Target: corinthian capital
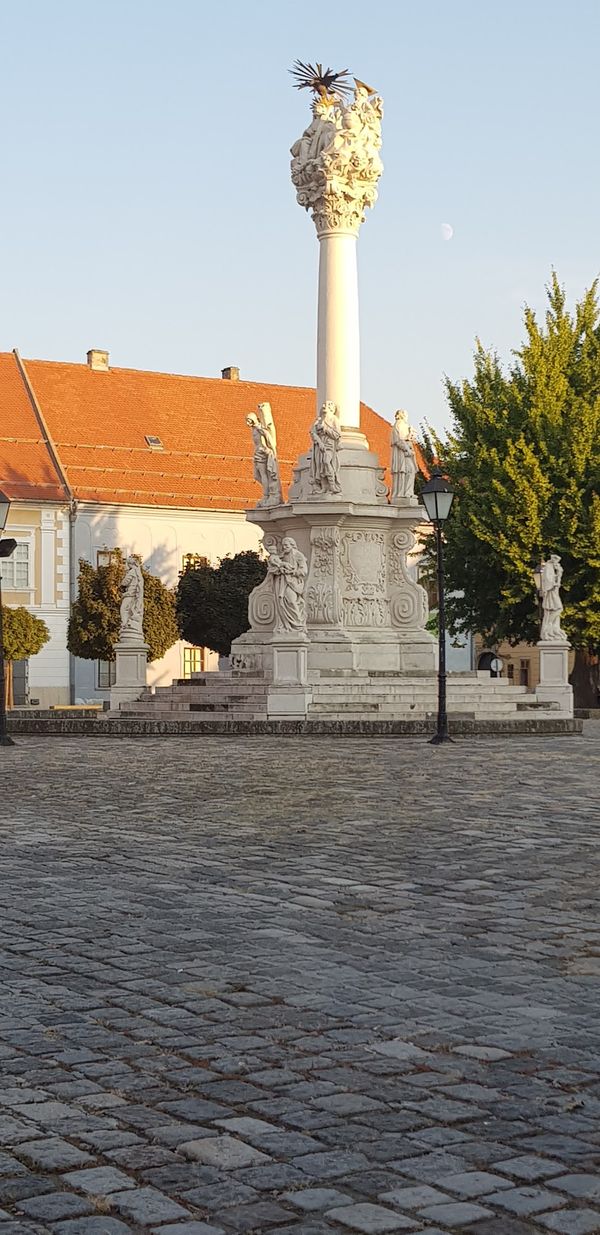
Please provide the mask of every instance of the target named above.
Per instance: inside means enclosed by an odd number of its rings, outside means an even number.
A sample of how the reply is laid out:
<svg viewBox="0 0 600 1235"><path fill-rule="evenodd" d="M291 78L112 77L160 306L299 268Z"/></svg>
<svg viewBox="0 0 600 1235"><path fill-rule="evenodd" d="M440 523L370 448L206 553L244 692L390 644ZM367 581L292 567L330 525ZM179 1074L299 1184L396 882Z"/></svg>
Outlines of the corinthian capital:
<svg viewBox="0 0 600 1235"><path fill-rule="evenodd" d="M365 209L374 205L377 198L377 184L384 167L379 154L381 139L382 99L357 81L353 101L347 105L337 94L325 93L317 96L313 103L313 120L292 148L291 177L296 190L298 203L310 212L319 234L333 230L357 232L365 217Z"/></svg>

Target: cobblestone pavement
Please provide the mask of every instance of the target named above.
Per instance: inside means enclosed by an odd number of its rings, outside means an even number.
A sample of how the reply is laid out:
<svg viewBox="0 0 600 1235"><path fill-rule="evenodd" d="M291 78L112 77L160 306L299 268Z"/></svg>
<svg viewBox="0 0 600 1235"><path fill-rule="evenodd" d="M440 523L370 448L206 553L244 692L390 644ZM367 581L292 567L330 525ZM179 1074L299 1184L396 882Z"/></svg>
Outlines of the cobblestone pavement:
<svg viewBox="0 0 600 1235"><path fill-rule="evenodd" d="M600 742L592 734L579 738L479 741L438 749L418 740L252 739L21 739L14 749L0 751L2 878L0 886L0 1234L121 1235L146 1229L161 1235L313 1235L392 1232L485 1235L582 1235L600 1231L600 1109L599 994Z"/></svg>

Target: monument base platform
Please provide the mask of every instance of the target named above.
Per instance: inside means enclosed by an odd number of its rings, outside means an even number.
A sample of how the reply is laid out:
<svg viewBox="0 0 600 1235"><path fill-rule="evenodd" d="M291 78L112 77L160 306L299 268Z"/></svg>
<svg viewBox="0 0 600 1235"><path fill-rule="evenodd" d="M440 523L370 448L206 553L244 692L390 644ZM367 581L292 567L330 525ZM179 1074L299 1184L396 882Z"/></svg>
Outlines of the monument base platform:
<svg viewBox="0 0 600 1235"><path fill-rule="evenodd" d="M122 703L138 700L146 688L147 678L147 660L148 646L145 642L120 641L115 646L116 669L115 682L110 690L110 709L117 709Z"/></svg>
<svg viewBox="0 0 600 1235"><path fill-rule="evenodd" d="M209 726L218 722L263 722L276 719L330 724L375 722L384 724L433 722L437 712L437 675L429 673L398 674L386 672L360 673L344 670L335 672L310 671L305 682L291 681L275 682L259 675L239 671L206 673L143 693L142 699L122 704L118 717L151 718L159 722L175 719L204 722ZM524 687L511 686L507 680L493 678L486 672L448 674L447 696L450 721L509 721L516 725L525 724L533 717L550 719L559 714L557 708L541 701Z"/></svg>

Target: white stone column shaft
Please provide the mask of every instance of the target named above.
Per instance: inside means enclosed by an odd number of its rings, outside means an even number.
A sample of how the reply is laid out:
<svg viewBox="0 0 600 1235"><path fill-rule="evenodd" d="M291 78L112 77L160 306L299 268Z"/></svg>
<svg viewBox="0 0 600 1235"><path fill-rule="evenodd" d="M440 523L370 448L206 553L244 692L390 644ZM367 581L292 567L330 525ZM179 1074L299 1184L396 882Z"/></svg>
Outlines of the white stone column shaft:
<svg viewBox="0 0 600 1235"><path fill-rule="evenodd" d="M328 399L337 406L342 429L360 429L360 345L356 234L348 230L326 230L319 235L320 246L317 339L317 411Z"/></svg>

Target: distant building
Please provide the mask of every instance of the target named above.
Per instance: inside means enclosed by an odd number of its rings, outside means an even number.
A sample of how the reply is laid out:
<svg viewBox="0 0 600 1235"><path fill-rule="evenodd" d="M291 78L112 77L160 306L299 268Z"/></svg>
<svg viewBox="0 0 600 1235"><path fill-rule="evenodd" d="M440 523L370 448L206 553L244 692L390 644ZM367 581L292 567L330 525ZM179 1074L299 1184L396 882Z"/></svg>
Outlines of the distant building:
<svg viewBox="0 0 600 1235"><path fill-rule="evenodd" d="M65 647L70 604L76 594L79 557L98 565L116 548L141 554L145 567L173 586L189 553L216 562L221 556L259 547L259 530L244 519L245 509L256 504L261 490L253 478L251 437L244 418L259 402L270 401L277 429L280 465L285 494L297 456L309 447L308 431L316 412L314 389L241 381L237 368L225 368L219 380L110 367L108 352L92 348L85 364L22 360L17 353L0 353L0 486L12 500L8 530L18 543L14 556L2 563L3 597L8 605L23 604L47 622L52 639L28 665L22 661L15 683L17 701L38 699L41 705L108 698L112 666L70 657ZM204 651L179 642L162 659L149 666L149 683L156 686L217 662ZM383 465L388 464L390 424L362 404L362 427Z"/></svg>

